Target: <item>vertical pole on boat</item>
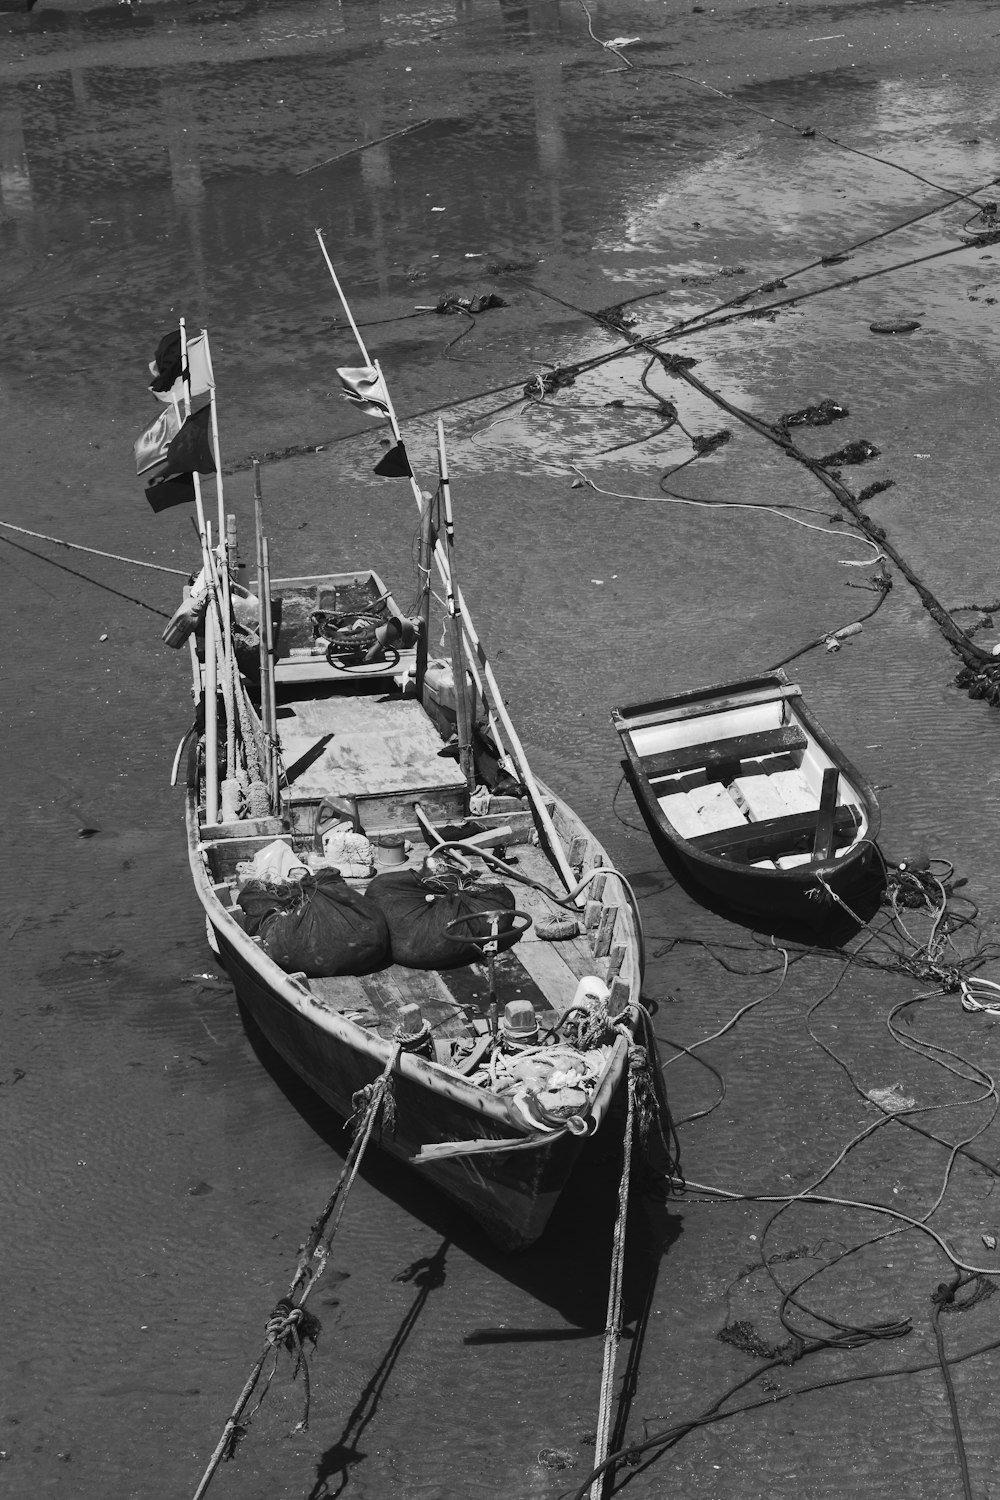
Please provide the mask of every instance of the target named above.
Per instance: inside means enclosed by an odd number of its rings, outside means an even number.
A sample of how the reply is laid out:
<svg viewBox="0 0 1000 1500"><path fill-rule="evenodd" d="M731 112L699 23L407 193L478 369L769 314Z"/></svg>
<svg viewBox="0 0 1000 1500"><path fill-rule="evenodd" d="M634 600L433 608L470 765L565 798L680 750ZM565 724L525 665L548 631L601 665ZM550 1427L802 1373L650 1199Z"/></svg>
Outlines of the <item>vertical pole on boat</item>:
<svg viewBox="0 0 1000 1500"><path fill-rule="evenodd" d="M443 423L439 417L437 427L440 482L444 513L444 525L449 568L446 587L453 675L455 689L459 763L470 791L475 790L475 771L472 748L472 725L462 635L461 613L458 601L454 557L454 528L444 435Z"/></svg>
<svg viewBox="0 0 1000 1500"><path fill-rule="evenodd" d="M270 713L270 677L272 664L268 640L271 604L265 585L263 559L264 538L263 531L263 508L259 461L253 458L254 505L256 552L256 578L259 608L258 623L259 644L260 716L265 739L265 752L264 781L271 792L274 727Z"/></svg>
<svg viewBox="0 0 1000 1500"><path fill-rule="evenodd" d="M195 499L198 531L202 541L203 555L210 547L198 474L194 478ZM188 380L186 376L187 362L187 344L185 319L181 318L179 322L181 365L185 372L184 387L185 396L184 403L185 407L184 418L190 415L191 405ZM202 556L206 571L206 583L210 581L211 575L206 558Z"/></svg>
<svg viewBox="0 0 1000 1500"><path fill-rule="evenodd" d="M205 653L203 695L205 723L205 740L204 747L205 823L216 824L219 820L217 700L217 619L213 601L214 589L209 579L210 599L205 618ZM210 532L207 527L203 534L207 552L211 547Z"/></svg>
<svg viewBox="0 0 1000 1500"><path fill-rule="evenodd" d="M205 356L208 369L210 412L218 514L218 534L220 545L228 535L225 509L214 375L212 370L207 329L201 329L205 343ZM234 679L234 656L229 557L224 553L226 565L220 569L222 623L226 680L228 685L226 701L228 706L233 691ZM236 773L236 712L229 712L227 716L227 777L230 799L235 794L234 782ZM195 472L194 479L196 489L199 484L199 476Z"/></svg>
<svg viewBox="0 0 1000 1500"><path fill-rule="evenodd" d="M349 306L326 247L322 232L318 227L315 231L323 255L343 309L353 333L365 365L375 372L380 390L377 399L384 403L396 443L402 443L401 433L394 409L378 362L371 359ZM411 471L408 477L416 503L422 512L426 503L423 498L418 484Z"/></svg>
<svg viewBox="0 0 1000 1500"><path fill-rule="evenodd" d="M269 786L272 809L277 814L280 806L279 787L279 767L277 750L275 666L272 622L269 547L267 539L262 537L261 547L262 559L262 588L266 606L264 612L264 624L268 664L267 681L267 720L269 727L269 767L270 775Z"/></svg>
<svg viewBox="0 0 1000 1500"><path fill-rule="evenodd" d="M507 742L553 857L569 890L577 884L577 879L535 779L522 744L504 705L504 701L488 658L475 632L460 589L455 587L456 597L470 644L470 659L479 661L485 682L488 686L496 717L502 725ZM577 904L584 904L586 897L581 893L577 898Z"/></svg>
<svg viewBox="0 0 1000 1500"><path fill-rule="evenodd" d="M220 580L217 558L213 554L211 544L211 530L206 521L199 473L192 474L199 534L202 539L203 563L209 594L209 614L215 613L213 634L216 640L231 641L228 588L228 578ZM226 657L223 686L227 723L227 780L233 777L235 757L235 736L230 658ZM186 322L182 317L179 321L181 362L184 373L185 417L190 416L192 407L190 374L188 368ZM217 690L218 682L218 663L213 655L211 667ZM206 636L206 672L209 665L209 654ZM217 771L217 759L212 761L213 777ZM217 709L214 696L212 702L213 720ZM218 466L218 445L216 441L215 458ZM230 743L233 747L232 762L229 753ZM218 805L212 818L218 818ZM217 723L213 732L217 735ZM206 714L206 733L208 719Z"/></svg>
<svg viewBox="0 0 1000 1500"><path fill-rule="evenodd" d="M423 688L427 665L429 644L431 592L431 561L434 549L435 535L434 517L435 503L432 497L422 497L421 521L418 556L418 572L420 583L418 612L421 624L416 646L416 690L418 699L423 700Z"/></svg>
<svg viewBox="0 0 1000 1500"><path fill-rule="evenodd" d="M503 725L504 733L553 857L567 888L571 889L577 882L558 834L543 800L522 746L504 707L502 695L467 611L460 590L455 588L456 602L465 619L465 632L470 645L468 666L482 692L492 729L499 740L498 722ZM395 438L401 441L399 426L378 363L371 360L344 294L324 242L322 231L317 227L315 233L342 306L353 332L366 366L374 370ZM450 578L449 560L440 544L436 541L433 545L434 555L442 581L447 585ZM418 506L423 510L424 504L418 484L411 472L410 483ZM490 691L488 698L480 680L479 666ZM578 904L586 898L579 896Z"/></svg>
<svg viewBox="0 0 1000 1500"><path fill-rule="evenodd" d="M239 569L238 554L237 523L235 514L229 513L226 517L226 545L227 563L231 579L236 577Z"/></svg>

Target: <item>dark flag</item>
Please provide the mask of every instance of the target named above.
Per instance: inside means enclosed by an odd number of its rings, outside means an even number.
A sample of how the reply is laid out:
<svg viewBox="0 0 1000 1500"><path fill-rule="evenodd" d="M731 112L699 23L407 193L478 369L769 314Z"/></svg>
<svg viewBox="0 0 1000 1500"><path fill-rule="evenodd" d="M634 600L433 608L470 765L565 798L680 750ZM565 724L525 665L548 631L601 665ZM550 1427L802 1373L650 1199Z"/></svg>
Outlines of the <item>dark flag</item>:
<svg viewBox="0 0 1000 1500"><path fill-rule="evenodd" d="M150 389L155 392L168 392L182 373L180 331L176 330L162 337L158 345L154 359L149 365L150 373L154 376Z"/></svg>
<svg viewBox="0 0 1000 1500"><path fill-rule="evenodd" d="M145 489L145 496L154 513L185 503L194 503L195 495L193 476L189 474L164 475L154 479Z"/></svg>
<svg viewBox="0 0 1000 1500"><path fill-rule="evenodd" d="M186 419L167 447L164 461L166 473L171 474L211 474L216 472L216 464L212 445L211 406L204 406Z"/></svg>
<svg viewBox="0 0 1000 1500"><path fill-rule="evenodd" d="M149 481L145 491L146 498L155 513L180 504L193 503L195 498L193 473L216 473L210 433L211 407L205 407L186 419L167 447L163 458L148 471Z"/></svg>
<svg viewBox="0 0 1000 1500"><path fill-rule="evenodd" d="M412 478L413 476L403 442L400 440L387 451L374 467L374 473L383 477L401 477Z"/></svg>

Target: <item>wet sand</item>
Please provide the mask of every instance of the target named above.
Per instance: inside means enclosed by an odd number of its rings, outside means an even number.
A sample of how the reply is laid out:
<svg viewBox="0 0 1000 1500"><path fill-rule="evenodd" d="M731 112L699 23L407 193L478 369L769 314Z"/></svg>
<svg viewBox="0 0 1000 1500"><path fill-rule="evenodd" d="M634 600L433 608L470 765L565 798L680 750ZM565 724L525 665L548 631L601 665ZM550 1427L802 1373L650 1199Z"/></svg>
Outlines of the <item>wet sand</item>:
<svg viewBox="0 0 1000 1500"><path fill-rule="evenodd" d="M829 396L851 415L799 439L816 457L863 437L881 456L843 475L852 488L894 479L866 508L947 606L997 601L992 481L1000 247L954 248L999 168L992 7L974 4L600 5L497 5L146 4L110 7L40 0L31 15L0 14L0 399L5 481L0 520L114 555L83 555L0 527L8 639L4 668L10 838L2 872L1 1253L8 1296L0 1414L0 1478L11 1497L192 1495L345 1149L345 1135L243 1028L229 985L213 965L187 871L172 755L191 717L186 656L159 643L197 549L187 513L150 514L133 473L132 442L154 415L145 363L178 315L212 332L229 507L251 549L250 455L260 454L275 567L299 573L374 563L404 598L412 591L415 514L406 488L371 476L381 434L344 409L333 368L355 357L314 239L321 225L365 336L385 368L419 477L431 476L435 416L447 423L463 584L536 771L571 801L638 885L651 956L646 985L679 1122L683 1159L689 1181L762 1194L803 1191L876 1116L859 1092L898 1083L948 1140L986 1126L975 1150L996 1163L998 1138L980 1089L893 1042L884 1025L891 1008L929 986L860 967L824 953L783 959L760 933L707 907L658 861L620 776L611 705L759 669L868 611L871 554L808 473L680 382L648 377L692 434L732 429L731 441L666 484L689 500L807 507L780 514L672 503L658 481L693 450L642 386L638 351L595 366L541 402L524 389L546 372L623 350L623 339L591 314L626 304L642 337L779 278L752 306L947 249L948 254L671 343L709 387L766 421ZM587 1474L597 1408L615 1167L613 1155L568 1194L545 1241L508 1262L410 1176L374 1158L356 1185L320 1302L309 1430L296 1431L303 1391L280 1369L247 1438L210 1493L256 1497L547 1497L573 1492ZM909 1317L911 1334L763 1374L746 1392L767 1407L700 1431L627 1478L633 1495L937 1497L962 1490L939 1369L774 1400L793 1387L935 1363L931 1295L951 1268L931 1239L911 1231L860 1252L810 1283L809 1306L854 1325ZM838 654L812 650L792 667L816 713L879 788L887 852L927 849L968 879L985 942L998 934L996 712L953 686L959 663L903 578L884 607ZM695 1191L661 1205L641 1195L631 1230L628 1328L620 1356L631 1442L701 1411L757 1366L718 1333L739 1321L780 1343L770 1271L802 1275L887 1227L872 1213L796 1205L763 1237L775 1204L701 1204ZM946 1183L947 1152L891 1125L853 1152L828 1183L832 1194L926 1212ZM962 1259L997 1268L993 1171L959 1158L933 1223ZM994 1353L953 1370L975 1494L995 1489ZM996 1025L950 998L921 1004L912 1028L989 1071ZM993 1338L994 1302L942 1321L950 1353ZM704 1055L726 1082L680 1054L755 999L761 1003ZM471 319L417 309L491 291L507 304ZM921 325L912 335L876 336L870 324L908 317ZM631 38L625 67L597 39Z"/></svg>

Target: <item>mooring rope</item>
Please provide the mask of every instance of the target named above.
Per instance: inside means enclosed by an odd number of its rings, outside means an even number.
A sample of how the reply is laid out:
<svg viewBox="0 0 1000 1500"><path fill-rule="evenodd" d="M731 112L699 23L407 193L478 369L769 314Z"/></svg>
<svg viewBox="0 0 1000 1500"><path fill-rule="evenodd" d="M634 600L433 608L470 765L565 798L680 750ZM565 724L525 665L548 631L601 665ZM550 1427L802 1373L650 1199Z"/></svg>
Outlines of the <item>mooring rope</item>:
<svg viewBox="0 0 1000 1500"><path fill-rule="evenodd" d="M604 1467L609 1448L615 1363L621 1337L626 1229L636 1106L636 1080L646 1063L646 1049L632 1045L630 1049L627 1083L628 1091L627 1113L624 1136L622 1172L619 1185L618 1210L613 1240L600 1398L595 1444L594 1469L599 1471L590 1491L591 1500L602 1500L608 1471Z"/></svg>
<svg viewBox="0 0 1000 1500"><path fill-rule="evenodd" d="M308 1425L308 1373L302 1341L305 1336L315 1340L319 1330L318 1320L306 1316L304 1304L326 1266L334 1239L345 1209L347 1200L381 1111L392 1099L391 1079L402 1048L397 1044L378 1079L355 1094L353 1102L363 1112L357 1122L354 1139L330 1199L310 1229L286 1297L280 1300L265 1327L265 1342L239 1395L192 1500L201 1500L224 1457L231 1456L236 1443L246 1430L239 1422L255 1389L269 1355L274 1354L275 1364L266 1380L265 1395L283 1344L296 1353L295 1374L301 1365L305 1376L306 1407L300 1430ZM332 1215L332 1227L325 1233ZM259 1408L263 1393L254 1410Z"/></svg>
<svg viewBox="0 0 1000 1500"><path fill-rule="evenodd" d="M133 566L148 568L185 577L189 576L188 570L177 569L104 551L40 533L0 520L0 526L30 537L47 541L69 549L84 552L129 564Z"/></svg>

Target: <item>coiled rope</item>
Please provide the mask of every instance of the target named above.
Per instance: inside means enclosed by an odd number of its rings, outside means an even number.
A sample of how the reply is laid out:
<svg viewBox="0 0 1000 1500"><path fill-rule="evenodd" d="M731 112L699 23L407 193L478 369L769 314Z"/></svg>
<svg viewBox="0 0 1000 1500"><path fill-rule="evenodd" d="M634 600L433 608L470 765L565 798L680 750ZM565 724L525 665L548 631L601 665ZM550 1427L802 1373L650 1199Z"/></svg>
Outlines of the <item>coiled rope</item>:
<svg viewBox="0 0 1000 1500"><path fill-rule="evenodd" d="M355 1094L354 1138L331 1197L309 1231L286 1297L279 1301L265 1327L265 1341L234 1406L192 1500L202 1500L220 1463L231 1456L263 1399L275 1371L282 1346L296 1355L293 1379L301 1366L304 1375L305 1409L297 1430L308 1427L309 1403L309 1378L303 1345L305 1337L316 1343L320 1322L305 1311L305 1302L326 1266L350 1191L384 1105L388 1111L393 1102L391 1079L402 1050L397 1043L379 1078ZM257 1404L244 1425L239 1422L259 1381L269 1355L274 1361Z"/></svg>

